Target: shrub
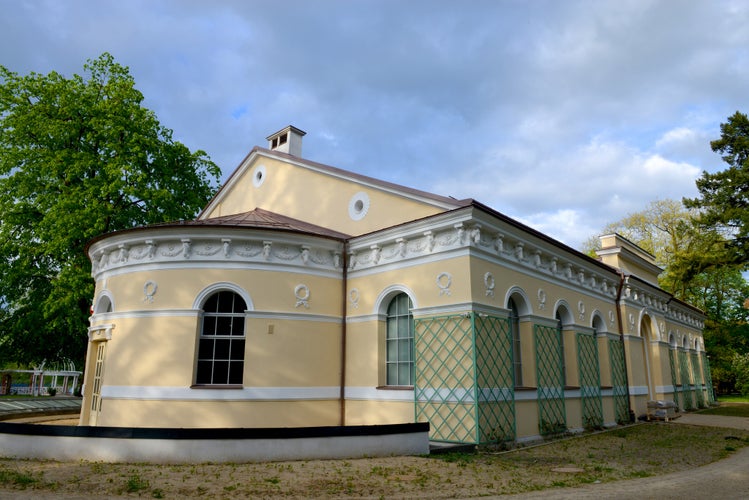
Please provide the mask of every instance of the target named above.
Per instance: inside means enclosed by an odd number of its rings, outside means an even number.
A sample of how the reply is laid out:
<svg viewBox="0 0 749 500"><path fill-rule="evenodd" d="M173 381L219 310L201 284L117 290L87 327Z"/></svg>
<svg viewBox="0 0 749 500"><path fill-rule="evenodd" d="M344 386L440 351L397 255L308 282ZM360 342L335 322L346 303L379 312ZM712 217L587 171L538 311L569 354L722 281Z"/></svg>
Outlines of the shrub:
<svg viewBox="0 0 749 500"><path fill-rule="evenodd" d="M749 353L747 354L735 354L732 361L733 368L736 376L736 388L738 392L745 396L749 396Z"/></svg>

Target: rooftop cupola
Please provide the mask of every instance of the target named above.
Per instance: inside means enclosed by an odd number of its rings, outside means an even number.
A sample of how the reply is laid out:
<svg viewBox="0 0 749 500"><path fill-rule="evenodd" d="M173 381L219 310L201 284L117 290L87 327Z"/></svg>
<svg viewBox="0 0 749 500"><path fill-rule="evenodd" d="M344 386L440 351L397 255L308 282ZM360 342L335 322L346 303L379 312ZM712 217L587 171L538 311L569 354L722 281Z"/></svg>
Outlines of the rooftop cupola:
<svg viewBox="0 0 749 500"><path fill-rule="evenodd" d="M307 133L291 125L290 125L267 137L269 149L289 154L294 156L301 157L302 149L302 137Z"/></svg>

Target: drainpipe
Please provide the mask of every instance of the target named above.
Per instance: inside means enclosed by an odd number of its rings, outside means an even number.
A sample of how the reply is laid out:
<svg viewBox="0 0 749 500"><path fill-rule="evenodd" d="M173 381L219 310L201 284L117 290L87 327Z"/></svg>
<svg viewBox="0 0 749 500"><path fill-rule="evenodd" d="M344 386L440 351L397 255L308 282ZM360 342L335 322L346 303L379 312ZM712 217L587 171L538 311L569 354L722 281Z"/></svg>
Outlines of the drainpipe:
<svg viewBox="0 0 749 500"><path fill-rule="evenodd" d="M627 393L627 399L628 411L630 416L633 415L630 397L630 392L628 371L627 367L626 352L621 306L621 300L623 288L626 278L623 272L619 270L620 282L617 290L616 305L616 312L620 338L622 346L622 352L624 363L625 382Z"/></svg>
<svg viewBox="0 0 749 500"><path fill-rule="evenodd" d="M346 377L347 321L347 277L348 271L347 244L345 240L343 244L341 264L342 262L342 278L341 307L341 359L340 385L339 396L339 426L346 426L346 412L345 395Z"/></svg>

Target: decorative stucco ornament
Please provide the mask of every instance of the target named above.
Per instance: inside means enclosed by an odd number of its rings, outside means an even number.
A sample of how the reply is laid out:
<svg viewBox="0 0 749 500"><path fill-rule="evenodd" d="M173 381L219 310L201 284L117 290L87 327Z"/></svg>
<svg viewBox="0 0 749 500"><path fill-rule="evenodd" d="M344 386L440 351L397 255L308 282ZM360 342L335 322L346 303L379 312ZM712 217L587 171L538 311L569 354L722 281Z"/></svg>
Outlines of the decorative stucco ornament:
<svg viewBox="0 0 749 500"><path fill-rule="evenodd" d="M158 286L156 282L150 280L146 281L143 287L144 299L144 303L154 303L154 296L157 292Z"/></svg>
<svg viewBox="0 0 749 500"><path fill-rule="evenodd" d="M495 281L492 272L486 272L484 275L484 281L486 289L486 296L494 297Z"/></svg>
<svg viewBox="0 0 749 500"><path fill-rule="evenodd" d="M450 296L451 292L450 287L452 283L452 278L451 274L446 272L442 272L437 276L436 281L437 285L440 290L439 294L440 296L445 295Z"/></svg>
<svg viewBox="0 0 749 500"><path fill-rule="evenodd" d="M359 305L359 299L360 297L358 288L354 288L349 291L349 299L353 308L357 309Z"/></svg>
<svg viewBox="0 0 749 500"><path fill-rule="evenodd" d="M308 286L304 284L300 284L295 287L294 293L297 300L295 307L305 306L305 308L310 308L309 303L310 291Z"/></svg>
<svg viewBox="0 0 749 500"><path fill-rule="evenodd" d="M539 288L537 293L538 303L539 301L538 308L540 310L546 309L545 308L547 297L546 293L543 289Z"/></svg>

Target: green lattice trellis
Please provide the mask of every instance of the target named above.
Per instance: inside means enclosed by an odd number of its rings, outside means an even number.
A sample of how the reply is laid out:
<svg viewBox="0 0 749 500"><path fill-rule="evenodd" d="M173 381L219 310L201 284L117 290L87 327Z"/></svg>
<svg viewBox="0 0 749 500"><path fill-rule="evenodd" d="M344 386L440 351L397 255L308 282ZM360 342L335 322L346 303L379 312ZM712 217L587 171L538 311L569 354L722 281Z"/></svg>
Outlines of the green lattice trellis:
<svg viewBox="0 0 749 500"><path fill-rule="evenodd" d="M564 395L564 380L562 359L560 355L561 343L561 333L559 329L552 327L540 325L534 325L534 340L536 356L537 388L537 397L539 413L539 432L543 435L550 435L566 431L566 413Z"/></svg>
<svg viewBox="0 0 749 500"><path fill-rule="evenodd" d="M506 318L480 317L470 314L415 319L415 411L417 421L430 421L431 439L440 441L478 444L502 440L515 440L515 422L512 350L512 340L509 322Z"/></svg>
<svg viewBox="0 0 749 500"><path fill-rule="evenodd" d="M681 377L682 393L684 400L684 409L690 410L695 408L692 396L692 392L690 388L691 384L691 380L689 368L689 364L686 351L679 349L678 354Z"/></svg>
<svg viewBox="0 0 749 500"><path fill-rule="evenodd" d="M692 372L694 376L695 394L696 404L698 408L706 408L705 402L703 385L702 376L702 370L700 370L699 359L699 354L696 352L692 352L691 355Z"/></svg>
<svg viewBox="0 0 749 500"><path fill-rule="evenodd" d="M465 443L477 443L478 429L474 413L475 403L474 385L475 377L474 339L471 316L454 315L449 316L415 319L415 379L414 384L416 421L427 420L430 424L430 438L439 441Z"/></svg>
<svg viewBox="0 0 749 500"><path fill-rule="evenodd" d="M671 377L673 388L673 400L676 405L680 408L684 408L684 402L683 385L682 388L682 396L680 402L679 393L679 382L677 376L677 369L675 355L674 356L675 350L673 349L669 349L669 361L670 367Z"/></svg>
<svg viewBox="0 0 749 500"><path fill-rule="evenodd" d="M612 392L615 410L615 414L617 423L622 424L629 422L629 416L628 393L623 346L623 341L616 339L609 339L609 356L611 369L612 383Z"/></svg>
<svg viewBox="0 0 749 500"><path fill-rule="evenodd" d="M588 428L600 428L603 424L603 415L600 382L600 375L598 343L594 334L577 333L577 353L579 372L583 427Z"/></svg>
<svg viewBox="0 0 749 500"><path fill-rule="evenodd" d="M709 363L709 358L703 354L702 355L703 378L705 382L707 391L707 396L708 404L715 404L715 398L712 381L710 368Z"/></svg>
<svg viewBox="0 0 749 500"><path fill-rule="evenodd" d="M479 443L514 441L515 437L514 373L511 324L509 319L486 316L479 316L475 318L478 404Z"/></svg>

